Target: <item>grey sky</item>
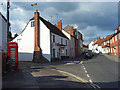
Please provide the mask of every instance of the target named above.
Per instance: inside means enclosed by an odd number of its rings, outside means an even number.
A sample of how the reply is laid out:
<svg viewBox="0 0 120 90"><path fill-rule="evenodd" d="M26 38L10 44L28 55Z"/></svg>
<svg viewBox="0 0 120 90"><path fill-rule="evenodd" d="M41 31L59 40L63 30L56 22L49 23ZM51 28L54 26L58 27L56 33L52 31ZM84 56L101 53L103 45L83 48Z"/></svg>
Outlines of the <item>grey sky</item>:
<svg viewBox="0 0 120 90"><path fill-rule="evenodd" d="M37 6L32 7L31 4L33 2L25 2L27 3L21 2L12 2L11 4L10 15L11 29L13 33L20 33L28 22L30 18L32 18L36 9L39 11L41 16L45 19L51 21L52 24L56 24L57 23L57 19L56 12L58 15L58 19L63 21L63 29L67 24L72 25L77 24L78 28L79 31L83 34L85 43L89 43L90 41L95 39L97 36L101 36L103 37L109 34L112 34L117 27L118 25L118 3L116 2L78 2L37 2ZM2 12L5 16L6 15L6 4L2 5ZM52 17L52 18L49 17L53 16Z"/></svg>

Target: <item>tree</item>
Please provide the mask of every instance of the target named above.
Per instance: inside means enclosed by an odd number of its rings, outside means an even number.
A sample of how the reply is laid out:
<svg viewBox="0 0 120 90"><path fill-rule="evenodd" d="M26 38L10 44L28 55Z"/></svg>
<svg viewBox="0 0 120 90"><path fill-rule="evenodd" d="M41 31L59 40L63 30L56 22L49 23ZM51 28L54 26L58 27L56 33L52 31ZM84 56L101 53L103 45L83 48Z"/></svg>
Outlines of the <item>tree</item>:
<svg viewBox="0 0 120 90"><path fill-rule="evenodd" d="M12 34L9 30L9 41L11 41L17 37L18 36L17 32L14 36L13 38L12 35Z"/></svg>
<svg viewBox="0 0 120 90"><path fill-rule="evenodd" d="M9 37L9 41L12 41L13 40L12 35L13 34L9 31L8 35Z"/></svg>

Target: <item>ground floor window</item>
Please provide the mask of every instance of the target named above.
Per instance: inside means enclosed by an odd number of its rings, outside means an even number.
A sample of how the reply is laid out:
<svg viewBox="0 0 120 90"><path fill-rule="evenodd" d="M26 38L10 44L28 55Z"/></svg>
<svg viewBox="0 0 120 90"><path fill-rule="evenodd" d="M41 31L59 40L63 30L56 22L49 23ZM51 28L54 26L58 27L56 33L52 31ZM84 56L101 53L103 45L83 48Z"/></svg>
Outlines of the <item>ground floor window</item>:
<svg viewBox="0 0 120 90"><path fill-rule="evenodd" d="M55 49L53 49L53 58L55 58Z"/></svg>
<svg viewBox="0 0 120 90"><path fill-rule="evenodd" d="M61 53L64 54L64 48L62 46L61 51Z"/></svg>
<svg viewBox="0 0 120 90"><path fill-rule="evenodd" d="M67 55L67 48L66 50L66 57Z"/></svg>

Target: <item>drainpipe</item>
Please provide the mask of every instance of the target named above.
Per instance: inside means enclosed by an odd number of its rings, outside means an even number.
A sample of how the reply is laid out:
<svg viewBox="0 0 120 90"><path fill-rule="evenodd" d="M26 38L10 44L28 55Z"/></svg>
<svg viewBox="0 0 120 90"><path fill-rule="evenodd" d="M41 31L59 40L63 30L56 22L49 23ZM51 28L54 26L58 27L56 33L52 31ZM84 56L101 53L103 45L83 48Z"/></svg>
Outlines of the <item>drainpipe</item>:
<svg viewBox="0 0 120 90"><path fill-rule="evenodd" d="M50 30L50 50L51 56L50 60L52 61L52 37L51 39L52 35Z"/></svg>

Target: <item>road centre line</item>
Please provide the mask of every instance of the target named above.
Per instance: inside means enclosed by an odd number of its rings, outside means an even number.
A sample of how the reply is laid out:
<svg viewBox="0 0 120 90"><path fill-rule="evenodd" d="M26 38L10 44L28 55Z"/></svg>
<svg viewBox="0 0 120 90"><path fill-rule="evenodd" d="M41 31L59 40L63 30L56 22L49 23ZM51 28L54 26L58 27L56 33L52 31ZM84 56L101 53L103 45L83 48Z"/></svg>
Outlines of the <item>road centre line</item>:
<svg viewBox="0 0 120 90"><path fill-rule="evenodd" d="M86 72L88 79L89 77L89 82L91 83L94 88L98 87L96 88L100 88L98 85L94 84L87 71L84 65L83 66L83 61L82 63L83 69L85 70L85 74ZM96 86L96 87L95 87L95 86Z"/></svg>

